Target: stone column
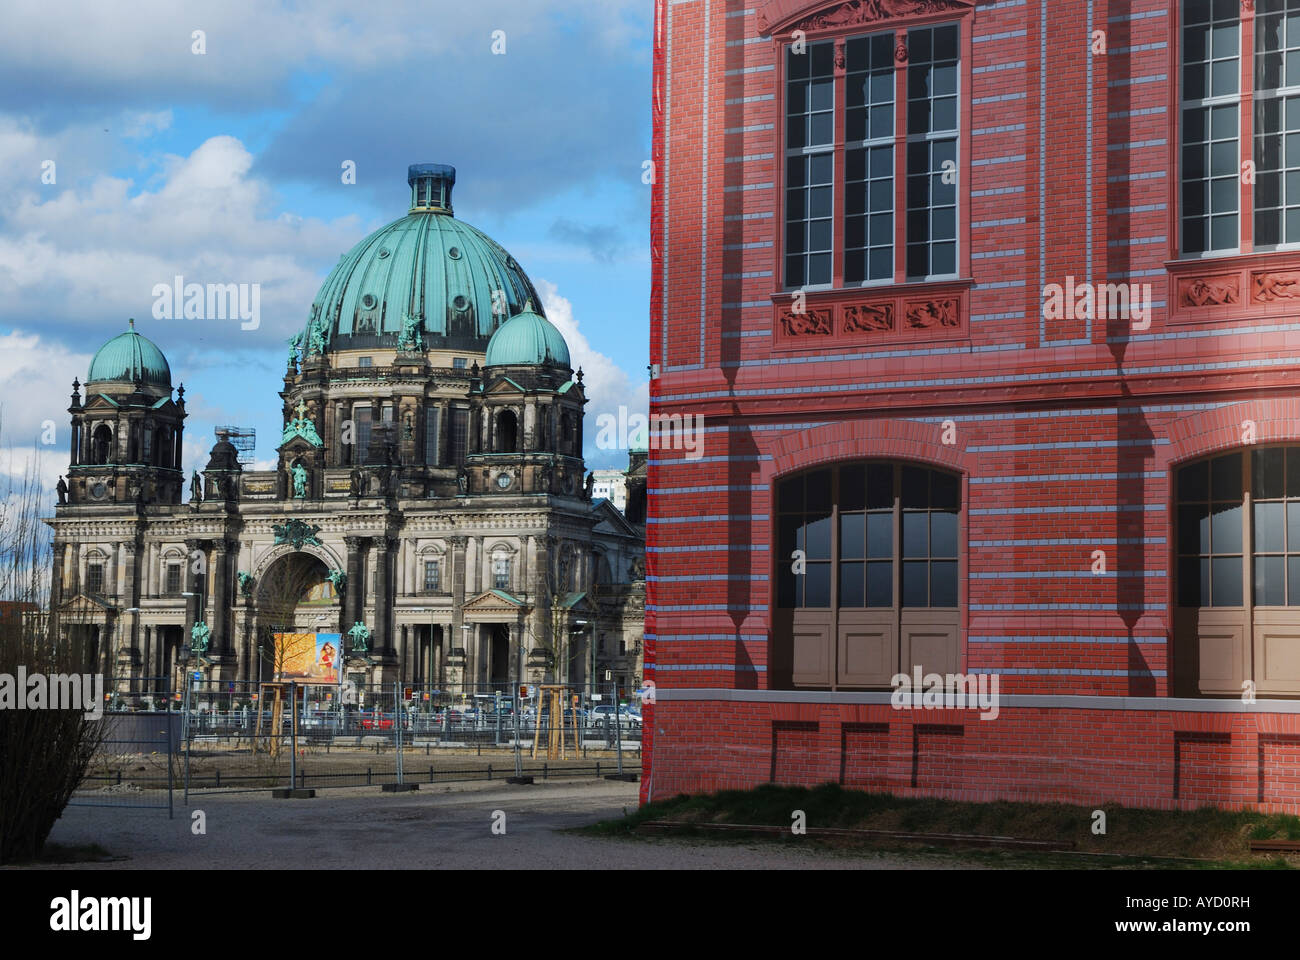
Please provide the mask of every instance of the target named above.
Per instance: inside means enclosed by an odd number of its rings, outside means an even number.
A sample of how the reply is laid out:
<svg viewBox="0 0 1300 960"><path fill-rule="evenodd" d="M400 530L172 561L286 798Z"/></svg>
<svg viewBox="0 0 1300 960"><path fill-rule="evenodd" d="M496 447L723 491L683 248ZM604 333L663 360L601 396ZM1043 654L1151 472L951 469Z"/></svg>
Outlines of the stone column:
<svg viewBox="0 0 1300 960"><path fill-rule="evenodd" d="M392 633L391 608L391 596L389 570L391 563L391 548L394 540L384 535L372 538L372 546L376 562L375 596L374 600L377 640L375 654L389 659L395 655L395 645Z"/></svg>
<svg viewBox="0 0 1300 960"><path fill-rule="evenodd" d="M120 600L121 595L118 586L118 575L119 565L118 556L119 546L116 542L105 546L107 554L104 575L104 592L107 596Z"/></svg>
<svg viewBox="0 0 1300 960"><path fill-rule="evenodd" d="M234 638L237 668L235 678L243 683L248 683L253 677L254 662L256 655L254 642L251 634L252 620L250 608L246 605L232 615L232 634Z"/></svg>
<svg viewBox="0 0 1300 960"><path fill-rule="evenodd" d="M99 643L99 648L96 659L100 665L98 669L109 679L114 675L112 669L113 663L112 652L114 631L113 626L113 617L109 613L101 627L97 627Z"/></svg>
<svg viewBox="0 0 1300 960"><path fill-rule="evenodd" d="M53 563L51 578L51 599L50 606L51 612L56 612L63 595L64 581L64 565L66 553L66 544L54 544L52 551Z"/></svg>
<svg viewBox="0 0 1300 960"><path fill-rule="evenodd" d="M365 544L365 538L347 535L344 539L347 554L346 563L347 582L341 607L341 632L345 638L355 622L362 619L361 613L363 609L364 597L364 586L362 574L362 554Z"/></svg>
<svg viewBox="0 0 1300 960"><path fill-rule="evenodd" d="M466 590L468 594L476 595L482 592L483 560L482 538L469 538L466 556Z"/></svg>
<svg viewBox="0 0 1300 960"><path fill-rule="evenodd" d="M212 636L210 646L210 657L228 657L232 651L228 630L228 613L230 604L229 575L229 543L223 537L213 542L213 615Z"/></svg>
<svg viewBox="0 0 1300 960"><path fill-rule="evenodd" d="M127 541L122 546L121 550L123 574L123 586L120 604L122 608L139 608L139 600L136 572L138 553L136 541ZM129 613L129 621L123 633L122 653L133 665L139 661L139 613Z"/></svg>
<svg viewBox="0 0 1300 960"><path fill-rule="evenodd" d="M320 406L321 428L321 436L326 442L327 458L322 458L322 466L335 467L340 464L338 444L333 441L336 435L336 413L338 406L338 402L328 403L322 402Z"/></svg>
<svg viewBox="0 0 1300 960"><path fill-rule="evenodd" d="M449 578L448 583L453 602L452 621L448 630L449 635L444 638L442 651L444 660L451 657L454 651L465 646L464 633L461 628L463 624L463 608L466 597L466 546L469 540L463 536L453 536L448 539L452 547L450 558L451 567L446 573Z"/></svg>
<svg viewBox="0 0 1300 960"><path fill-rule="evenodd" d="M196 560L193 556L194 552L201 550L203 541L196 539L186 539L185 543L187 554L184 560L184 592L197 595L198 587L198 576L194 569ZM189 639L189 633L195 622L200 618L201 602L202 598L196 595L185 597L186 620L183 626L182 645L188 644Z"/></svg>
<svg viewBox="0 0 1300 960"><path fill-rule="evenodd" d="M431 627L430 634L430 681L441 684L446 682L446 638L449 627L439 624L436 631Z"/></svg>

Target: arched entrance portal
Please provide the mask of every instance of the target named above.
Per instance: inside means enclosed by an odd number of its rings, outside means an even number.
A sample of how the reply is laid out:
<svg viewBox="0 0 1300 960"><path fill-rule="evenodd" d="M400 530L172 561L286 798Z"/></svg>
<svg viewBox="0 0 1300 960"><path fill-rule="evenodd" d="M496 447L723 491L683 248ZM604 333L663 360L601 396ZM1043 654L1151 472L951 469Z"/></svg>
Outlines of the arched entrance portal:
<svg viewBox="0 0 1300 960"><path fill-rule="evenodd" d="M269 681L286 672L298 672L303 654L297 644L284 642L283 637L339 633L340 613L340 598L328 576L326 564L317 557L305 552L288 553L272 563L256 584L254 600L256 606L251 635L247 640L246 662L250 664L248 679L254 681ZM340 668L344 650L341 642L337 650L332 651L335 662ZM276 635L281 635L282 641L277 644Z"/></svg>

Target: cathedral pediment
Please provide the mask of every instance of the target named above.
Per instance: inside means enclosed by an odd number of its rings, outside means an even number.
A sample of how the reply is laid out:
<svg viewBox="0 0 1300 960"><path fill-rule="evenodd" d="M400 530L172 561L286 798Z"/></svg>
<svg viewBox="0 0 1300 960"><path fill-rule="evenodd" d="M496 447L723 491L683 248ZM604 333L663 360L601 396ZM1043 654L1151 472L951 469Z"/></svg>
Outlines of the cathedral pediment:
<svg viewBox="0 0 1300 960"><path fill-rule="evenodd" d="M86 411L91 411L102 410L106 411L119 409L120 405L112 399L102 394L96 394L88 396L83 408Z"/></svg>
<svg viewBox="0 0 1300 960"><path fill-rule="evenodd" d="M758 7L757 24L761 35L779 34L796 28L806 32L835 28L861 26L945 13L962 13L974 6L974 0L843 0L839 3L809 2L805 0L769 0Z"/></svg>
<svg viewBox="0 0 1300 960"><path fill-rule="evenodd" d="M501 377L494 382L490 387L485 390L485 395L506 394L516 394L529 392L524 387L509 377Z"/></svg>
<svg viewBox="0 0 1300 960"><path fill-rule="evenodd" d="M492 589L481 594L464 604L463 611L466 615L473 615L477 618L485 618L504 615L514 618L521 611L530 608L524 601L504 590Z"/></svg>
<svg viewBox="0 0 1300 960"><path fill-rule="evenodd" d="M622 513L607 500L601 500L592 505L592 511L599 518L593 529L597 533L627 537L634 537L638 536L637 532L626 519Z"/></svg>
<svg viewBox="0 0 1300 960"><path fill-rule="evenodd" d="M102 615L109 612L114 612L117 608L104 600L84 594L78 594L60 605L59 609L61 617L70 618L74 623L78 617L88 618Z"/></svg>

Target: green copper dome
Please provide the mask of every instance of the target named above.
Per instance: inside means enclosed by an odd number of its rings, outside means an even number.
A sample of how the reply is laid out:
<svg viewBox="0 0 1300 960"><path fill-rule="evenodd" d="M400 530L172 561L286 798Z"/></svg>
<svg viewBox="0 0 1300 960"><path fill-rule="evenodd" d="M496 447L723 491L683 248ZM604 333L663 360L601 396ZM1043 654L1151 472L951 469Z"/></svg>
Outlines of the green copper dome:
<svg viewBox="0 0 1300 960"><path fill-rule="evenodd" d="M109 381L131 383L137 382L171 389L169 364L164 355L155 344L134 330L134 320L130 320L130 329L105 343L94 355L86 382Z"/></svg>
<svg viewBox="0 0 1300 960"><path fill-rule="evenodd" d="M502 325L492 337L487 347L485 366L524 365L548 365L571 369L569 350L562 334L551 322L534 311L530 302L525 309Z"/></svg>
<svg viewBox="0 0 1300 960"><path fill-rule="evenodd" d="M423 163L410 168L411 208L408 214L368 236L342 257L326 278L315 299L300 345L304 356L345 349L395 348L409 317L425 348L457 348L481 351L497 327L537 295L523 269L505 249L476 228L453 217L451 202L454 167Z"/></svg>

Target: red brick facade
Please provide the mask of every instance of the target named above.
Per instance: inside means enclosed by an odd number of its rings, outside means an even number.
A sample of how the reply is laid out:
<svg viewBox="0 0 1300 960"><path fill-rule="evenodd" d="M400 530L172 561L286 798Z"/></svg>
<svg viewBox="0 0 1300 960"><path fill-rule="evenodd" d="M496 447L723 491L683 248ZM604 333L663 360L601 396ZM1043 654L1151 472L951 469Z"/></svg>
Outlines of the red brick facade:
<svg viewBox="0 0 1300 960"><path fill-rule="evenodd" d="M1212 454L1300 442L1300 401L1292 382L1300 360L1300 303L1290 295L1300 251L1254 250L1250 178L1241 183L1240 249L1226 257L1180 253L1180 3L1151 0L849 0L656 0L651 416L703 416L703 455L693 458L666 434L651 451L647 544L646 676L656 684L643 798L769 782L822 783L950 797L1122 802L1158 807L1253 804L1300 813L1300 700L1264 692L1254 704L1198 689L1197 636L1178 637L1176 468ZM892 710L888 688L776 684L768 669L782 643L774 614L777 581L776 492L782 480L815 466L873 459L916 464L960 475L957 654L962 671L999 674L1002 702L996 721L967 710ZM899 254L892 283L862 286L842 282L845 188L835 181L835 282L808 288L801 306L784 272L787 237L786 46L896 31L898 70L907 71L909 30L959 25L956 275L909 282ZM1150 319L1053 315L1044 307L1047 287L1069 280L1152 285ZM1238 639L1245 670L1287 671L1300 662L1300 626ZM1255 4L1241 4L1242 71L1251 77ZM895 177L895 249L910 239L902 170ZM1241 111L1240 160L1252 160L1249 94ZM844 78L843 46L835 46L835 82Z"/></svg>

